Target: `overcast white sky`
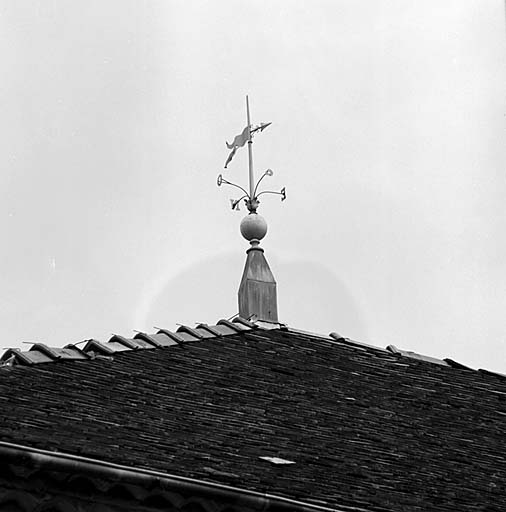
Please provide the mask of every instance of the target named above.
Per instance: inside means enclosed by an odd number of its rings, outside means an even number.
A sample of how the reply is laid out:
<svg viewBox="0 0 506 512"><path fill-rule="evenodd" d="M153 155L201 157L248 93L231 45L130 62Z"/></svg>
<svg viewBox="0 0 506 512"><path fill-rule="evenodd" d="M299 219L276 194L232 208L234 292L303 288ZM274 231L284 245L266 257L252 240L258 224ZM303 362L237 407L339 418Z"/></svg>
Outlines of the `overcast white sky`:
<svg viewBox="0 0 506 512"><path fill-rule="evenodd" d="M505 131L506 38L504 2L499 0L195 1L44 1L4 0L0 3L0 186L1 273L0 278L0 347L29 347L22 341L40 341L56 347L91 337L106 341L112 332L128 336L135 329L153 332L153 325L174 329L177 323L214 322L237 312L236 295L248 246L238 233L243 212L231 212L229 202L235 191L215 187L227 155L225 144L245 126L245 93L250 95L253 122L272 121L273 125L255 139L254 156L256 170L274 169L269 187L287 186L287 202L267 196L259 211L269 222L269 232L262 245L278 283L279 319L296 328L327 334L331 331L380 346L391 345L506 373L506 154ZM247 184L247 152L243 147L224 174L226 178Z"/></svg>

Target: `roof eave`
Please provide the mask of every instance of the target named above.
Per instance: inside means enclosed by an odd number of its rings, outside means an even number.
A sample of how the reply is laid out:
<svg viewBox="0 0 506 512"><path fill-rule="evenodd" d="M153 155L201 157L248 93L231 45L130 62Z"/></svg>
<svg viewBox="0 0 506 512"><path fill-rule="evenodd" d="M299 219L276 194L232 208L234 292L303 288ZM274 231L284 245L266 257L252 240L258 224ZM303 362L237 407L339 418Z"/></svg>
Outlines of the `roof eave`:
<svg viewBox="0 0 506 512"><path fill-rule="evenodd" d="M256 510L269 511L326 512L345 512L334 507L325 507L284 497L197 479L140 468L126 466L66 453L48 451L27 446L0 441L0 459L6 463L10 462L19 465L20 461L25 465L35 466L40 471L56 471L65 473L86 475L91 479L98 478L133 485L137 485L155 494L160 488L173 490L189 495L211 498Z"/></svg>

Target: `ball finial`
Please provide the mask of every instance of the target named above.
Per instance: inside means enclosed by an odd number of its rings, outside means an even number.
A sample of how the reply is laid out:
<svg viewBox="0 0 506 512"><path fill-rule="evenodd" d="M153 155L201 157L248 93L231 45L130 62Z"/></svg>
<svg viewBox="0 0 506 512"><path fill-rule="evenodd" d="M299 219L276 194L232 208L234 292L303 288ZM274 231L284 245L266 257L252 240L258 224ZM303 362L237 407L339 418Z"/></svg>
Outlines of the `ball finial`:
<svg viewBox="0 0 506 512"><path fill-rule="evenodd" d="M242 235L246 240L250 241L255 240L259 241L264 238L267 232L267 223L264 218L260 215L256 213L251 213L243 218L240 225L240 230Z"/></svg>

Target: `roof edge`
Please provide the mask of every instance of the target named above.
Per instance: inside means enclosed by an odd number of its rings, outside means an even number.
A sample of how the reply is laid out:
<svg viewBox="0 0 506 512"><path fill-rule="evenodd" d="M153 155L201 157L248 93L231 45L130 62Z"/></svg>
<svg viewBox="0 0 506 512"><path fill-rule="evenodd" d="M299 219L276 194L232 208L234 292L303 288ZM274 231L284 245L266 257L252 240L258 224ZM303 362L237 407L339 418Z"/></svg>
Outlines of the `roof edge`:
<svg viewBox="0 0 506 512"><path fill-rule="evenodd" d="M280 496L207 481L140 468L130 467L62 452L55 452L7 442L0 440L0 457L6 457L17 461L30 462L43 469L75 472L79 470L91 476L97 476L101 478L111 478L115 480L140 485L148 489L156 489L160 484L176 488L194 494L211 496L250 506L254 509L265 511L271 509L302 512L346 512L346 509L339 509L321 506Z"/></svg>

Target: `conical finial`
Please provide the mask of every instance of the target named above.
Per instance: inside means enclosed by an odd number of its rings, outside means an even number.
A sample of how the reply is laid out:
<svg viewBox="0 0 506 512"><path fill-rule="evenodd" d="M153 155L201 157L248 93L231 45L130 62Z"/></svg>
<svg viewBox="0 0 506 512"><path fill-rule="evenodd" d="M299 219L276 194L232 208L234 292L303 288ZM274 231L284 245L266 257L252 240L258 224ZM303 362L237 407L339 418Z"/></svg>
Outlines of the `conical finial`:
<svg viewBox="0 0 506 512"><path fill-rule="evenodd" d="M253 136L268 127L272 123L264 123L252 127L250 119L249 100L246 95L247 119L247 125L241 133L234 138L232 144L226 143L230 153L225 164L225 169L233 158L238 148L242 147L248 142L249 178L249 192L241 186L226 180L220 173L217 180L217 185L227 184L241 190L244 194L238 199L231 199L232 210L239 210L239 204L243 199L249 213L241 222L240 231L244 238L249 241L251 246L247 251L247 258L238 294L239 302L239 313L242 318L249 318L255 316L259 319L268 321L277 322L277 303L276 282L263 253L263 249L259 247L259 243L265 236L267 232L267 221L256 212L260 204L259 197L263 194L272 194L281 196L283 202L286 198L285 187L280 192L265 190L258 192L259 185L266 176L273 176L273 170L267 169L256 183L254 179L252 150Z"/></svg>

